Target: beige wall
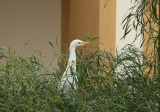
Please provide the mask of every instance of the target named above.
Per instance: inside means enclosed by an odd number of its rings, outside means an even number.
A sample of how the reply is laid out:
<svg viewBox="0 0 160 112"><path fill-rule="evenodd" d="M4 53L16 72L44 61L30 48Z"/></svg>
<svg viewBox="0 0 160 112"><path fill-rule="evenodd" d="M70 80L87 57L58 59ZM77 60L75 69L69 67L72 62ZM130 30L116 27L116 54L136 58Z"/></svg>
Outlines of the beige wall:
<svg viewBox="0 0 160 112"><path fill-rule="evenodd" d="M116 0L108 0L105 8L104 8L106 1L107 0L62 0L62 23L66 23L64 24L62 24L62 51L66 51L66 46L64 46L63 42L67 43L69 47L69 44L72 40L90 35L92 37L100 37L99 41L98 39L97 41L101 42L105 45L98 45L101 49L105 49L108 51L110 51L110 49L114 50L115 46L115 36L116 24L115 26L116 18ZM66 10L67 8L67 12Z"/></svg>
<svg viewBox="0 0 160 112"><path fill-rule="evenodd" d="M12 48L15 48L22 45L26 42L29 41L28 49L29 48L36 49L41 51L43 56L44 56L43 61L48 65L50 61L52 58L53 53L49 44L48 45L48 41L55 43L56 37L57 35L59 47L60 49L61 33L61 0L0 0L0 46L7 46L6 39L5 41L4 35L6 35L11 44ZM32 51L25 51L25 54L30 55ZM55 62L53 66L57 66L57 63L55 58L54 61Z"/></svg>

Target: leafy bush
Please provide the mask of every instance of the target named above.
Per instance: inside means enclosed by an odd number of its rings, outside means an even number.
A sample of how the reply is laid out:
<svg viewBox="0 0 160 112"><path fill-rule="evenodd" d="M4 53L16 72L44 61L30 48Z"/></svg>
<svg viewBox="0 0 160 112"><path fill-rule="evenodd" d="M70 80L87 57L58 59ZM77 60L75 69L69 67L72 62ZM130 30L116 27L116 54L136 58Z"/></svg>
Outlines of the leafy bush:
<svg viewBox="0 0 160 112"><path fill-rule="evenodd" d="M63 54L59 56L59 69L54 69L54 71L50 71L41 63L38 55L33 55L29 57L25 57L21 51L22 50L14 50L10 48L1 48L0 53L0 57L7 62L0 65L0 111L3 112L66 112L123 112L130 112L134 111L143 112L152 112L150 111L158 112L157 107L158 98L157 93L157 89L159 86L157 82L157 77L156 73L152 71L154 67L153 68L152 63L153 59L149 58L142 52L130 45L128 45L123 49L122 53L115 56L110 53L101 50L97 48L93 50L88 48L84 48L77 52L77 72L78 80L77 84L79 89L75 90L71 89L68 93L69 97L66 97L59 91L58 86L61 77L65 69L65 65L67 56Z"/></svg>

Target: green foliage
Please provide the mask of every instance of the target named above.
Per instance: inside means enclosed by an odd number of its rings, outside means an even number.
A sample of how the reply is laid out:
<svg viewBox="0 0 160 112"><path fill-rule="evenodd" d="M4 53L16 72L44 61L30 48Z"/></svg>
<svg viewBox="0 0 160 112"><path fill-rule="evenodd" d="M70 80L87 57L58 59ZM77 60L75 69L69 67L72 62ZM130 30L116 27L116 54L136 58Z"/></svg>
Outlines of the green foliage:
<svg viewBox="0 0 160 112"><path fill-rule="evenodd" d="M134 38L135 40L140 37L143 36L142 38L142 42L141 47L144 46L145 46L146 54L148 54L150 58L151 56L152 58L152 64L149 69L150 69L150 71L154 72L154 75L157 75L158 79L157 77L157 85L159 85L160 83L160 25L159 19L160 17L160 13L159 8L160 10L159 4L159 0L131 0L133 4L131 8L129 9L127 14L124 20L123 21L124 36L121 38L130 38L126 36L128 35L128 34L131 30L135 30L136 31L136 35ZM158 104L158 109L160 112L160 88L157 88L159 92L158 93L158 97L157 99L159 100L157 106ZM131 38L133 38L132 36Z"/></svg>
<svg viewBox="0 0 160 112"><path fill-rule="evenodd" d="M143 35L143 40L142 44L143 46L144 42L149 46L153 43L155 45L155 49L157 49L158 38L159 32L159 15L158 11L159 7L159 0L131 0L133 5L132 6L128 11L125 18L124 19L122 23L123 25L124 32L124 36L121 38L126 38L129 33L131 30L135 30L136 32L135 40Z"/></svg>
<svg viewBox="0 0 160 112"><path fill-rule="evenodd" d="M123 49L123 53L115 56L110 53L106 52L99 49L92 50L87 47L77 51L77 75L79 80L77 83L79 89L75 90L71 89L68 93L69 97L65 97L57 88L61 77L65 68L67 56L62 54L59 59L59 64L60 68L53 71L49 71L39 60L40 57L36 54L29 57L23 56L22 52L18 50L13 50L10 48L1 48L0 55L1 59L5 60L6 63L0 65L0 111L3 112L70 112L133 112L131 111L146 112L157 111L157 104L158 100L157 95L157 88L158 86L156 82L157 77L154 72L151 72L149 68L152 66L152 61L144 54L142 52L130 45L128 45ZM144 63L140 62L143 57Z"/></svg>

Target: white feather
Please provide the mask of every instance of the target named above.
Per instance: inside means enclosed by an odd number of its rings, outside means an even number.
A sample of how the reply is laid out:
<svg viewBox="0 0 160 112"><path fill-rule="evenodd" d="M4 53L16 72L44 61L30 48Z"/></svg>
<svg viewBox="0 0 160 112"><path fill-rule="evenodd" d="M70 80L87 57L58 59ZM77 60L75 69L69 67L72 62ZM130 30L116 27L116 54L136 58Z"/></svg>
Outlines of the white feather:
<svg viewBox="0 0 160 112"><path fill-rule="evenodd" d="M85 45L80 43L84 42L80 40L73 40L70 45L69 52L70 52L69 57L68 63L65 71L62 76L60 84L60 88L62 89L63 87L63 90L68 91L72 86L74 89L78 88L76 86L76 82L78 81L77 77L75 73L76 73L76 51L75 53L76 47Z"/></svg>

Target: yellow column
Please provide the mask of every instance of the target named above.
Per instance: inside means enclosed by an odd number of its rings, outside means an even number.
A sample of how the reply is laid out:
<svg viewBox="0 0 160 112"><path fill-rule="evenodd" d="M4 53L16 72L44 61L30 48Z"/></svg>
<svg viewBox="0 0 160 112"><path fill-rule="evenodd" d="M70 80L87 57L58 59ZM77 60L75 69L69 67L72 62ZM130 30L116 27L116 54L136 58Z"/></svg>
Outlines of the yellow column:
<svg viewBox="0 0 160 112"><path fill-rule="evenodd" d="M100 49L104 49L109 52L111 49L113 54L115 50L116 34L116 0L100 0L100 4L99 17L100 18L99 21L99 37L100 37L99 41L103 43L104 45L101 44L99 45Z"/></svg>
<svg viewBox="0 0 160 112"><path fill-rule="evenodd" d="M64 54L65 52L66 54L67 46L65 46L69 44L70 34L69 36L70 28L70 21L69 23L70 19L70 0L62 0L61 5L61 19L62 17L61 22L61 50Z"/></svg>
<svg viewBox="0 0 160 112"><path fill-rule="evenodd" d="M104 8L106 1L106 0L62 0L62 45L63 43L63 42L67 42L68 45L72 40L77 39L79 39L88 35L92 37L100 37L99 41L98 39L99 42L105 44L103 45L99 44L100 49L105 49L108 51L110 51L110 49L114 50L115 48L116 24L115 26L116 18L116 0L107 0L107 2L106 7ZM62 46L62 50L64 51L64 47L66 47L67 46ZM65 20L65 24L63 23ZM67 8L65 11L66 6Z"/></svg>
<svg viewBox="0 0 160 112"><path fill-rule="evenodd" d="M99 33L99 7L98 3L99 5L99 0L70 0L70 35L71 39L70 41L74 39L83 37L88 35L89 34L91 36L100 36L98 35Z"/></svg>

